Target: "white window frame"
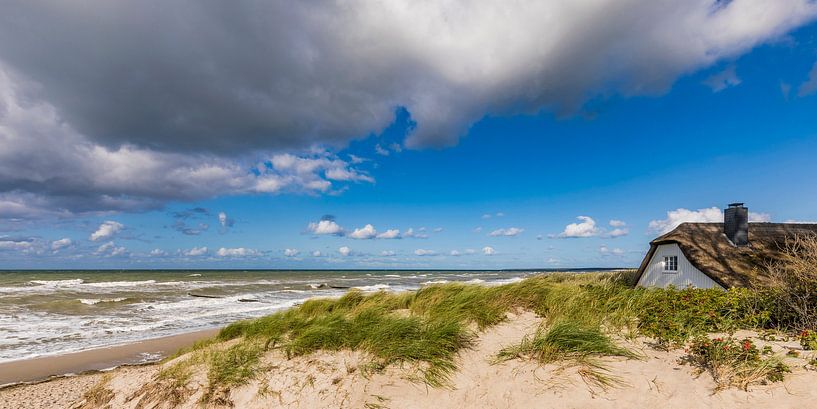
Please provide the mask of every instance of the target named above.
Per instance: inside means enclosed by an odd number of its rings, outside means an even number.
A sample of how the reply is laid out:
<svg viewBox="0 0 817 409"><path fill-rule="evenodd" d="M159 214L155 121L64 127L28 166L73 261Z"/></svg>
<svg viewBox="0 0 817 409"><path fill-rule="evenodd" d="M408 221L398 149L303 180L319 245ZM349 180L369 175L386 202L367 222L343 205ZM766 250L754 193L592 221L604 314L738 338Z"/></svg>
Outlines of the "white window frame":
<svg viewBox="0 0 817 409"><path fill-rule="evenodd" d="M664 256L664 261L662 262L663 268L663 273L670 273L674 274L679 272L678 265L678 256L674 255L672 256ZM674 267L672 269L669 267Z"/></svg>

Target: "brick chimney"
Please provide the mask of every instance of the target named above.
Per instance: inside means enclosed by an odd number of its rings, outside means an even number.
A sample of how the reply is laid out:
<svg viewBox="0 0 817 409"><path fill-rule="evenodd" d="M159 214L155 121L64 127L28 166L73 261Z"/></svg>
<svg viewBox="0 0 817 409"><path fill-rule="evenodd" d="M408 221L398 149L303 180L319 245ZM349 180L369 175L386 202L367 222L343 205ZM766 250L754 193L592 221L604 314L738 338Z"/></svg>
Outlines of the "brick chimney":
<svg viewBox="0 0 817 409"><path fill-rule="evenodd" d="M749 228L748 215L748 208L742 203L731 203L725 211L724 214L724 233L731 242L736 246L746 246L749 244L748 233Z"/></svg>

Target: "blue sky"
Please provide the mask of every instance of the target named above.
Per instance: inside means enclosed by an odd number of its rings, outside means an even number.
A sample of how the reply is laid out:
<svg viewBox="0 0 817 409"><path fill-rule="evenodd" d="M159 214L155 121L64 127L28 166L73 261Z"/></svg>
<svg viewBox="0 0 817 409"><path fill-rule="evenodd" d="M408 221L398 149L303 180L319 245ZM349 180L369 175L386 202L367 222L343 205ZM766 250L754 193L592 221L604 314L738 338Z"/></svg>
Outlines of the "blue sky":
<svg viewBox="0 0 817 409"><path fill-rule="evenodd" d="M471 102L444 94L435 107L443 117L469 114L470 121L452 124L437 119L427 106L389 102L387 120L355 125L353 114L343 113L343 126L332 128L332 118L311 119L309 131L287 128L278 139L287 142L301 131L308 143L273 142L224 118L206 126L226 130L208 147L193 142L207 139L183 129L168 137L143 139L141 122L126 121L96 132L93 116L60 105L77 90L59 88L68 79L35 70L24 81L20 75L29 63L3 41L0 50L6 93L21 113L0 117L8 142L16 135L46 135L37 152L89 144L88 152L103 152L85 167L53 165L83 157L34 156L16 145L0 145L38 167L0 165L0 268L529 268L634 267L641 261L651 239L684 220L717 221L719 209L734 201L746 202L756 221L817 221L817 163L817 28L808 2L786 30L778 23L718 56L691 63L656 57L579 87L580 103L572 104L574 89L553 93L550 88L485 87L493 96L460 112L455 108ZM21 87L29 79L45 90L41 106L20 103ZM39 128L20 122L35 110L61 126ZM667 71L656 84L632 82L671 63L681 66ZM635 44L633 50L650 56L659 44ZM122 154L131 174L103 160L116 160ZM62 181L87 170L93 175L61 186ZM214 182L208 174L224 174L227 169L238 173ZM752 1L736 1L723 8L752 7ZM257 178L253 188L238 187L245 177ZM229 153L231 139L244 150ZM160 158L185 165L163 167ZM45 167L54 173L34 181ZM409 101L436 91L407 95ZM503 84L516 81L505 75Z"/></svg>

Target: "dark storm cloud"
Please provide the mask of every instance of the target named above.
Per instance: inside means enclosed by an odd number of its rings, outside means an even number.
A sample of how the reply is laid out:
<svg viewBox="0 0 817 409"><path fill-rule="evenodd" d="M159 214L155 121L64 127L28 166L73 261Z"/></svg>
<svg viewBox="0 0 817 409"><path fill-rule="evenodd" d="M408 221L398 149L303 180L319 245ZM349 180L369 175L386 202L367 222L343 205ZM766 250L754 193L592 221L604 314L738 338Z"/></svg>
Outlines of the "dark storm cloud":
<svg viewBox="0 0 817 409"><path fill-rule="evenodd" d="M577 111L587 98L612 95L653 95L665 92L676 78L725 59L731 59L816 18L817 3L807 0L686 0L623 0L560 2L486 0L434 1L317 0L313 1L251 0L226 2L199 0L118 2L97 0L55 1L6 0L0 6L0 218L26 218L104 210L131 211L159 208L169 201L195 200L228 194L337 193L334 183L373 183L373 177L330 154L303 150L317 146L333 149L386 128L403 106L414 125L401 147L453 146L484 115L509 115L550 110L563 114Z"/></svg>

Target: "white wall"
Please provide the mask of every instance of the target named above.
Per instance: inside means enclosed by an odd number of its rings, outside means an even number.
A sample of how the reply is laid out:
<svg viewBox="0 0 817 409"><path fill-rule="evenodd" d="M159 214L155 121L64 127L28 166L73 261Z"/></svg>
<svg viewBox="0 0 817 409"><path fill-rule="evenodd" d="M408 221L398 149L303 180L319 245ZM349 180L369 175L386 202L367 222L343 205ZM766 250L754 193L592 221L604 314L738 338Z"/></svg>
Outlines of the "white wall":
<svg viewBox="0 0 817 409"><path fill-rule="evenodd" d="M711 288L724 288L704 274L690 263L686 258L677 244L673 243L671 244L663 244L658 246L638 283L639 286L650 287L665 287L672 285L678 288L685 288L689 286L706 289ZM672 273L664 272L663 261L665 256L678 256L678 271Z"/></svg>

